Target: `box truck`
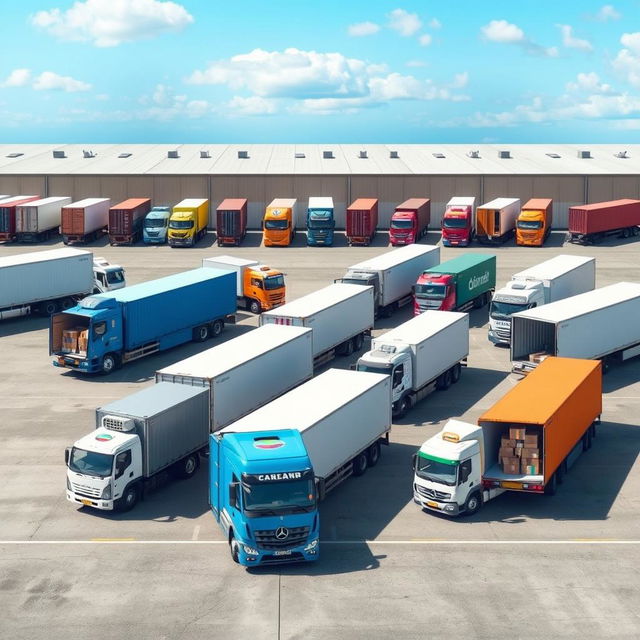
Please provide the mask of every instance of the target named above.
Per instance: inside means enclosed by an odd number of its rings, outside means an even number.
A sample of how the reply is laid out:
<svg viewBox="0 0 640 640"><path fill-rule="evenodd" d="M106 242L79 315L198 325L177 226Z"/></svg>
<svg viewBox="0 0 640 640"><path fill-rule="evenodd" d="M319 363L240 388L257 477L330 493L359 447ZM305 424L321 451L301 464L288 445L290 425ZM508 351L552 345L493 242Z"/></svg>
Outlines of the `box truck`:
<svg viewBox="0 0 640 640"><path fill-rule="evenodd" d="M390 317L399 307L412 302L412 288L420 273L440 262L440 250L438 246L411 245L400 249L390 251L351 266L347 270L344 276L337 281L347 284L356 284L374 287L374 299L376 316Z"/></svg>
<svg viewBox="0 0 640 640"><path fill-rule="evenodd" d="M111 200L107 198L88 198L71 203L62 208L60 232L62 235L64 244L84 243L96 240L105 232L108 226L108 217Z"/></svg>
<svg viewBox="0 0 640 640"><path fill-rule="evenodd" d="M450 419L441 432L426 441L414 457L414 501L422 508L450 516L476 513L484 503L507 491L553 495L567 471L581 452L590 448L602 408L601 363L592 360L548 358L535 372L512 388L494 405L479 418L477 425Z"/></svg>
<svg viewBox="0 0 640 640"><path fill-rule="evenodd" d="M184 199L173 207L169 222L168 237L168 242L171 247L184 246L193 246L202 238L206 236L209 216L209 200L201 198Z"/></svg>
<svg viewBox="0 0 640 640"><path fill-rule="evenodd" d="M523 246L542 246L551 233L553 218L552 199L531 199L523 206L517 219L516 228L516 244Z"/></svg>
<svg viewBox="0 0 640 640"><path fill-rule="evenodd" d="M359 358L355 370L389 375L392 382L392 408L394 417L402 417L411 408L435 389L446 390L450 385L458 382L469 351L469 318L467 313L428 311L371 340L371 350Z"/></svg>
<svg viewBox="0 0 640 640"><path fill-rule="evenodd" d="M640 354L640 283L621 282L597 289L537 308L519 312L512 315L511 358L513 371L524 375L549 355L576 358L598 359L603 361L603 368L605 372L612 363L625 361Z"/></svg>
<svg viewBox="0 0 640 640"><path fill-rule="evenodd" d="M474 237L475 229L475 197L453 197L446 205L441 224L442 234L442 242L444 246L468 246Z"/></svg>
<svg viewBox="0 0 640 640"><path fill-rule="evenodd" d="M209 427L211 432L216 431L299 385L313 376L312 332L310 328L273 325L265 325L212 348L164 368L156 372L156 383L167 382L208 389Z"/></svg>
<svg viewBox="0 0 640 640"><path fill-rule="evenodd" d="M231 272L211 269L197 269L139 284L109 293L93 295L81 300L79 304L51 317L49 336L49 354L55 356L53 365L86 373L109 374L123 364L190 341L201 342L222 332L226 321L233 321L236 309L235 278Z"/></svg>
<svg viewBox="0 0 640 640"><path fill-rule="evenodd" d="M520 213L521 205L520 199L512 198L497 198L478 208L476 214L476 239L482 244L498 244L503 243L513 237L517 219Z"/></svg>
<svg viewBox="0 0 640 640"><path fill-rule="evenodd" d="M487 254L466 254L425 270L418 278L414 288L414 315L418 315L427 310L460 311L466 311L473 308L480 308L488 303L495 288L496 270L496 256Z"/></svg>
<svg viewBox="0 0 640 640"><path fill-rule="evenodd" d="M391 424L390 379L385 375L331 369L319 376L210 436L210 479L209 500L212 512L228 541L232 559L245 567L317 560L319 556L319 539L320 529L318 503L326 494L352 475L359 476L379 461L382 441L387 443Z"/></svg>
<svg viewBox="0 0 640 640"><path fill-rule="evenodd" d="M623 199L619 200L569 207L569 220L568 225L570 241L585 244L598 243L608 236L617 236L625 238L638 235L640 231L640 200Z"/></svg>
<svg viewBox="0 0 640 640"><path fill-rule="evenodd" d="M352 203L346 210L346 235L349 245L362 245L367 246L371 243L375 236L378 223L378 199L368 198L359 198Z"/></svg>
<svg viewBox="0 0 640 640"><path fill-rule="evenodd" d="M595 258L569 255L560 255L513 275L510 281L502 288L497 290L493 295L490 308L488 338L495 344L509 344L511 337L511 316L520 311L537 307L582 293L593 290L595 286Z"/></svg>
<svg viewBox="0 0 640 640"><path fill-rule="evenodd" d="M66 497L71 503L101 510L128 511L134 507L147 491L159 485L165 471L176 477L186 479L193 476L199 467L200 455L206 453L208 448L208 393L206 389L168 383L160 383L109 404L96 410L96 428L66 449L67 482Z"/></svg>
<svg viewBox="0 0 640 640"><path fill-rule="evenodd" d="M31 196L20 195L5 198L0 201L0 242L14 242L16 239L16 208L20 205L39 200L41 196Z"/></svg>
<svg viewBox="0 0 640 640"><path fill-rule="evenodd" d="M16 207L16 241L21 242L38 242L46 240L58 234L61 221L61 208L71 203L71 197L54 197L35 200Z"/></svg>
<svg viewBox="0 0 640 640"><path fill-rule="evenodd" d="M217 242L218 246L228 245L239 246L246 236L247 228L247 199L224 199L216 209L216 224Z"/></svg>
<svg viewBox="0 0 640 640"><path fill-rule="evenodd" d="M108 228L109 240L111 245L120 245L125 244L130 245L142 239L143 231L143 225L145 217L151 208L151 200L148 198L130 198L114 206L109 209L109 221Z"/></svg>
<svg viewBox="0 0 640 640"><path fill-rule="evenodd" d="M286 289L284 276L282 272L260 263L258 261L230 256L217 256L209 258L203 258L202 267L233 271L236 279L237 295L237 303L240 308L246 309L256 314L284 305L286 300Z"/></svg>
<svg viewBox="0 0 640 640"><path fill-rule="evenodd" d="M306 222L307 230L307 246L329 246L333 244L335 224L333 198L329 197L310 197L308 205Z"/></svg>
<svg viewBox="0 0 640 640"><path fill-rule="evenodd" d="M168 225L171 215L171 208L168 206L155 206L145 215L143 226L143 242L146 244L163 244L167 242Z"/></svg>
<svg viewBox="0 0 640 640"><path fill-rule="evenodd" d="M339 355L347 356L362 348L365 336L369 335L374 323L374 296L373 287L342 284L333 284L296 300L274 310L264 312L260 317L260 325L274 324L309 327L313 329L312 342L313 346L314 366L318 367Z"/></svg>
<svg viewBox="0 0 640 640"><path fill-rule="evenodd" d="M263 220L263 231L264 246L289 246L293 241L295 237L298 219L298 201L294 198L276 198L266 208Z"/></svg>
<svg viewBox="0 0 640 640"><path fill-rule="evenodd" d="M427 233L430 220L430 200L422 198L410 198L396 207L390 222L389 237L391 245L395 246L415 243Z"/></svg>

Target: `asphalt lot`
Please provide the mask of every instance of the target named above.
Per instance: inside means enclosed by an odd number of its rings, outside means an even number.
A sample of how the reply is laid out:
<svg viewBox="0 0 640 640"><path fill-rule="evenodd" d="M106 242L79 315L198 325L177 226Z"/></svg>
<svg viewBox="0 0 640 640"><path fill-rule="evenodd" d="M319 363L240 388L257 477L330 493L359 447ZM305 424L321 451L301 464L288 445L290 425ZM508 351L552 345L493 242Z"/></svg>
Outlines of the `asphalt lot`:
<svg viewBox="0 0 640 640"><path fill-rule="evenodd" d="M640 361L636 359L610 371L604 380L603 422L593 448L580 458L554 497L506 494L489 503L475 517L453 520L420 511L411 500L411 455L450 417L474 420L517 381L509 372L508 350L495 347L487 340L487 309L472 312L470 363L456 387L431 395L392 428L391 442L377 467L337 489L321 506L323 546L318 564L248 572L232 563L218 526L208 511L205 468L188 482L167 485L126 515L80 510L65 501L64 449L94 426L94 408L152 384L154 371L216 343L190 344L129 364L108 378L85 377L53 368L48 352L48 321L35 317L0 322L0 611L0 636L14 638L218 638L450 637L575 638L640 638L640 426ZM332 283L350 265L387 250L384 233L371 248L347 247L342 235L333 248L307 248L301 233L292 248L263 248L253 233L242 248L217 248L212 234L197 248L90 246L94 253L125 266L129 285L196 267L203 257L225 253L261 260L287 273L288 301ZM440 249L443 260L467 251L497 253L499 286L513 273L563 252L597 257L597 287L628 279L640 283L640 242L616 240L594 247L562 245L563 233L556 232L543 249L519 247ZM240 311L238 324L227 328L221 340L230 339L258 324L256 317ZM46 245L0 246L0 256L63 245L54 241ZM410 318L409 308L375 325L378 334ZM340 358L329 366L347 367L352 360ZM433 233L425 242L437 243L439 234Z"/></svg>

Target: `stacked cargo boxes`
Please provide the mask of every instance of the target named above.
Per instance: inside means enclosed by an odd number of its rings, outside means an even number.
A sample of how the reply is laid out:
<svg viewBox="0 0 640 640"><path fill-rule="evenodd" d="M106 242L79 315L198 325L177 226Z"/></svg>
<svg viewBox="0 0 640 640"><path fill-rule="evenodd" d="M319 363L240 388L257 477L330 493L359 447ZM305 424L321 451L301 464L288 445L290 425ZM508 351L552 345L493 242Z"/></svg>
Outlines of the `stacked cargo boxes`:
<svg viewBox="0 0 640 640"><path fill-rule="evenodd" d="M510 427L508 433L502 434L499 456L504 474L515 475L519 474L538 475L540 472L540 458L539 435L533 431L518 427Z"/></svg>

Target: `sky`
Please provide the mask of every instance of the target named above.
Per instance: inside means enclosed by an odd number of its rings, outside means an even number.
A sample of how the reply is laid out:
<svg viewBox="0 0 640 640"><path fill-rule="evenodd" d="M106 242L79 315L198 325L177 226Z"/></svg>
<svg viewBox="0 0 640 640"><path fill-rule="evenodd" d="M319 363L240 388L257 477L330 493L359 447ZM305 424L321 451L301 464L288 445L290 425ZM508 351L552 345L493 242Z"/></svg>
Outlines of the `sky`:
<svg viewBox="0 0 640 640"><path fill-rule="evenodd" d="M3 3L3 52L0 61L0 142L51 143L504 143L640 143L640 0L593 2L586 0L458 2L327 0L245 0L238 2L211 0L25 0Z"/></svg>

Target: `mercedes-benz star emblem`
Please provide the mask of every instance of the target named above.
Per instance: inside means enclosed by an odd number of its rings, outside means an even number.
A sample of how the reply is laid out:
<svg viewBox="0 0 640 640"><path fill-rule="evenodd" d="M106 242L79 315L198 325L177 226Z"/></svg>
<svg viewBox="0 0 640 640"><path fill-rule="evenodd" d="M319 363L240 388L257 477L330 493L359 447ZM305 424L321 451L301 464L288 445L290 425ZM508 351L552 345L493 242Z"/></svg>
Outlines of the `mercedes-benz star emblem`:
<svg viewBox="0 0 640 640"><path fill-rule="evenodd" d="M276 530L275 535L278 540L284 540L288 537L289 533L288 529L284 527L280 527Z"/></svg>

